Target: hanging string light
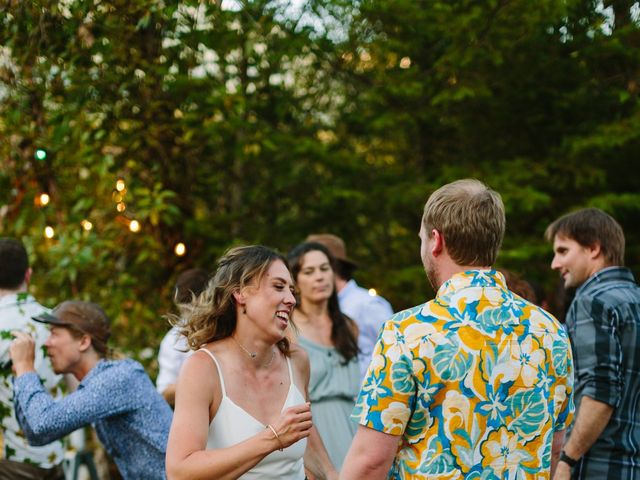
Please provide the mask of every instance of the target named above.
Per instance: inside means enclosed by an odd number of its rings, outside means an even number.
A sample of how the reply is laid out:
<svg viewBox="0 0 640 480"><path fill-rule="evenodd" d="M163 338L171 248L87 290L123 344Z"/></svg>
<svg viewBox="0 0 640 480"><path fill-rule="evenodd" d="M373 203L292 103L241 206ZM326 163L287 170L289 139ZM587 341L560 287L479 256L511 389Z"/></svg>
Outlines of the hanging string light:
<svg viewBox="0 0 640 480"><path fill-rule="evenodd" d="M46 206L50 201L50 196L46 193L41 193L39 196L39 202L41 206Z"/></svg>
<svg viewBox="0 0 640 480"><path fill-rule="evenodd" d="M124 202L120 202L116 204L116 210L121 213L125 211L126 210L126 206Z"/></svg>
<svg viewBox="0 0 640 480"><path fill-rule="evenodd" d="M89 231L92 230L93 226L92 222L91 222L88 220L83 220L80 222L82 227L85 231Z"/></svg>
<svg viewBox="0 0 640 480"><path fill-rule="evenodd" d="M118 179L116 182L116 189L118 192L122 192L124 191L126 187L125 183L123 179Z"/></svg>
<svg viewBox="0 0 640 480"><path fill-rule="evenodd" d="M54 237L55 233L54 228L50 226L46 226L44 230L44 236L48 239L50 239Z"/></svg>
<svg viewBox="0 0 640 480"><path fill-rule="evenodd" d="M44 161L47 157L47 152L46 150L42 148L39 148L35 150L34 156L36 160L40 161Z"/></svg>
<svg viewBox="0 0 640 480"><path fill-rule="evenodd" d="M139 232L141 228L140 223L136 220L131 220L130 224L129 222L129 227L130 231L135 233Z"/></svg>
<svg viewBox="0 0 640 480"><path fill-rule="evenodd" d="M372 288L371 287L368 291L369 295L374 297L378 294L377 293L376 289Z"/></svg>
<svg viewBox="0 0 640 480"><path fill-rule="evenodd" d="M180 256L184 256L186 253L186 247L184 243L180 242L175 245L174 250L175 255Z"/></svg>

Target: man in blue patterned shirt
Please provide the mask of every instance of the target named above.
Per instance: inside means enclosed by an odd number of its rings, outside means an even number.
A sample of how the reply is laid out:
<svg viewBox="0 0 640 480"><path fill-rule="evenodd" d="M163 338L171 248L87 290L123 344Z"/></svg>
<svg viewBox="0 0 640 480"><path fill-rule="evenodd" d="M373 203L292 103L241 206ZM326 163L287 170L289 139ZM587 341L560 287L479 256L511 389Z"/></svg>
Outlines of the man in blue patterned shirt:
<svg viewBox="0 0 640 480"><path fill-rule="evenodd" d="M563 216L549 226L545 235L553 243L554 257L551 266L561 273L565 287L577 288L576 294L567 314L566 325L572 343L575 369L575 399L577 415L563 450L555 479L640 479L640 290L630 270L624 267L624 235L621 227L613 218L601 210L589 208Z"/></svg>
<svg viewBox="0 0 640 480"><path fill-rule="evenodd" d="M34 343L30 335L16 331L11 347L11 356L16 377L14 383L16 416L29 442L33 445L46 444L88 424L94 424L97 433L106 450L112 457L125 480L152 480L165 478L165 451L172 416L170 408L157 391L141 365L133 360L109 360L107 343L110 334L109 319L100 307L92 303L77 301L66 301L55 308L51 314L45 313L35 316L34 320L49 324L51 332L45 346L55 373L72 373L81 383L76 391L57 401L46 391L33 367Z"/></svg>

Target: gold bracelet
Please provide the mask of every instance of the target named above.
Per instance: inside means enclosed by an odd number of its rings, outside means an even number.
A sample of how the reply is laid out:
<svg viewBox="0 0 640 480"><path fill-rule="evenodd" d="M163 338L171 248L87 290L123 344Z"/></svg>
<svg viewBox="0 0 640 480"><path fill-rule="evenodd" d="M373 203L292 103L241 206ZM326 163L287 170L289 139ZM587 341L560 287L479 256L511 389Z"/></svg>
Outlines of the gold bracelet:
<svg viewBox="0 0 640 480"><path fill-rule="evenodd" d="M275 439L277 439L278 443L280 444L280 448L278 450L282 452L284 448L282 441L280 439L278 434L272 425L268 424L265 427L270 429L274 435Z"/></svg>

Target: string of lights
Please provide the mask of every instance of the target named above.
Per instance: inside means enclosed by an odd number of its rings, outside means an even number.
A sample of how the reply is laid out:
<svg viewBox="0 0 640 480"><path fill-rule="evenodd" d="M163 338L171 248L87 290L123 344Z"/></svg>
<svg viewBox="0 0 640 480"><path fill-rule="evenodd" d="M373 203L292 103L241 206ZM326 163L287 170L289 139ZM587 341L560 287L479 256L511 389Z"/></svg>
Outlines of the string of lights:
<svg viewBox="0 0 640 480"><path fill-rule="evenodd" d="M126 209L125 196L127 192L125 180L119 177L115 184L115 188L112 197L115 203L115 209L121 215ZM34 201L37 206L41 208L47 207L51 202L51 197L47 192L43 192L35 197ZM138 220L122 217L122 219L132 233L140 233L142 226ZM184 242L178 242L173 246L173 251L176 256L181 257L187 254L187 248ZM56 235L55 229L50 225L46 225L42 233L46 239L53 239ZM87 219L82 219L80 223L81 228L87 232L91 231L94 227L93 223ZM47 154L44 149L37 149L34 155L37 160L42 161L46 160Z"/></svg>

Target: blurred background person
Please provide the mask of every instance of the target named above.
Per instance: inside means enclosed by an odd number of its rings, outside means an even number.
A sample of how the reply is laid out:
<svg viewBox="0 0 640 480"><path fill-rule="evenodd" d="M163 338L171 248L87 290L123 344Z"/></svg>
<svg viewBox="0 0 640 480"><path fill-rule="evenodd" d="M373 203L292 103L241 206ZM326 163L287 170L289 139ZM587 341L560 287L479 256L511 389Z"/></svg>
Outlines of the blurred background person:
<svg viewBox="0 0 640 480"><path fill-rule="evenodd" d="M305 468L320 478L338 478L312 422L307 391L309 368L307 356L299 346L290 344L286 335L295 303L291 274L283 257L265 246L245 246L231 249L220 259L214 277L199 297L187 307L184 320L176 319L191 349L196 350L185 362L178 380L174 420L171 427L167 452L167 475L169 479L262 479L303 480Z"/></svg>
<svg viewBox="0 0 640 480"><path fill-rule="evenodd" d="M44 445L87 425L93 424L100 440L116 464L124 480L163 480L166 444L171 420L171 409L158 393L141 365L133 360L111 360L107 344L111 333L108 316L97 304L80 301L64 301L50 313L42 313L33 319L50 325L50 334L44 344L55 372L73 374L80 382L77 390L58 400L53 398L43 384L34 368L35 344L31 335L14 330L15 339L10 348L15 374L14 399L17 418L28 441L33 445Z"/></svg>
<svg viewBox="0 0 640 480"><path fill-rule="evenodd" d="M505 278L507 288L512 292L526 300L534 304L538 305L537 296L532 284L516 273L506 269L502 268L498 270Z"/></svg>
<svg viewBox="0 0 640 480"><path fill-rule="evenodd" d="M13 398L14 394L9 348L13 339L11 332L15 330L31 334L36 346L34 362L34 369L47 390L58 396L62 377L54 373L49 360L44 354L43 345L50 332L43 325L32 321L31 317L48 311L26 292L32 275L26 250L21 242L12 238L0 238L0 444L2 448L0 452L0 480L31 479L43 479L53 480L64 479L64 473L61 465L64 455L63 443L58 439L46 445L38 446L29 445L21 430L15 415Z"/></svg>
<svg viewBox="0 0 640 480"><path fill-rule="evenodd" d="M161 342L158 355L159 372L156 381L156 387L158 391L173 408L175 401L175 385L181 368L185 360L191 352L188 347L185 336L180 335L179 327L173 326L167 333ZM189 303L205 289L210 276L204 269L194 268L185 271L178 275L174 291L174 301L181 319L184 313L184 305Z"/></svg>
<svg viewBox="0 0 640 480"><path fill-rule="evenodd" d="M299 331L297 342L308 352L311 369L309 392L314 424L318 430L333 463L339 471L358 426L349 419L360 384L360 374L357 356L358 350L358 329L356 323L341 312L336 292L334 268L334 260L328 249L319 243L308 242L299 245L290 252L288 257L297 289L298 303L293 313L294 323Z"/></svg>
<svg viewBox="0 0 640 480"><path fill-rule="evenodd" d="M348 257L344 241L338 236L327 233L309 235L305 241L320 243L326 247L335 260L334 269L335 281L340 308L343 313L356 322L359 332L358 338L360 378L364 377L372 357L373 349L382 325L393 315L393 309L387 300L376 294L370 294L369 290L360 287L352 277L358 265Z"/></svg>

